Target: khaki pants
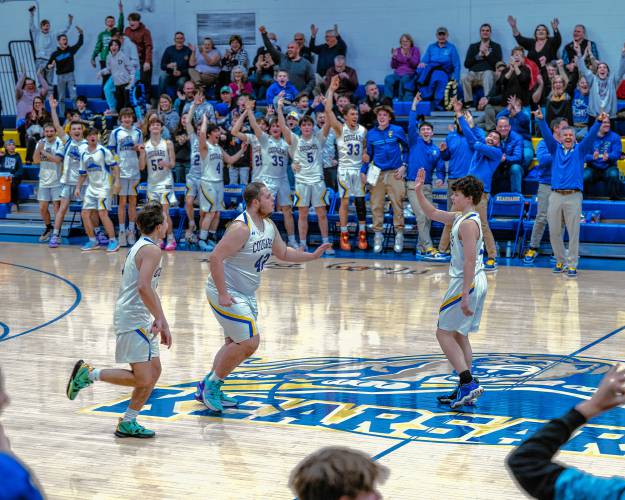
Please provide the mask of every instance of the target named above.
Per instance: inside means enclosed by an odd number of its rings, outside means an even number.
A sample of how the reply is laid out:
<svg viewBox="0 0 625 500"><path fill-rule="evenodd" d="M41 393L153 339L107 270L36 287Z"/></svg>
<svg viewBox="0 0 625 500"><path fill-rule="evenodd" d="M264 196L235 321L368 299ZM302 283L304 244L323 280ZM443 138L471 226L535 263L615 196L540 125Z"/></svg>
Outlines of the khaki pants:
<svg viewBox="0 0 625 500"><path fill-rule="evenodd" d="M193 82L197 85L201 85L207 87L211 85L217 81L219 74L205 73L201 73L193 68L189 68L189 75Z"/></svg>
<svg viewBox="0 0 625 500"><path fill-rule="evenodd" d="M403 231L404 227L403 201L405 194L405 184L404 179L395 179L395 170L382 171L375 186L370 187L370 199L374 232L379 233L383 232L385 195L388 195L393 209L393 224L396 232Z"/></svg>
<svg viewBox="0 0 625 500"><path fill-rule="evenodd" d="M552 191L549 198L548 219L550 238L551 245L558 263L567 265L568 267L577 268L579 256L579 242L580 222L583 196L581 192L576 192L571 194L565 195ZM568 264L566 258L563 237L563 231L561 222L563 217L569 238L568 253Z"/></svg>
<svg viewBox="0 0 625 500"><path fill-rule="evenodd" d="M430 234L431 226L431 220L426 216L417 200L417 197L414 189L415 183L414 181L409 181L406 183L407 187L407 195L408 199L416 218L418 230L418 250L425 251L433 246ZM427 200L432 203L432 184L427 184L423 186L423 192Z"/></svg>
<svg viewBox="0 0 625 500"><path fill-rule="evenodd" d="M551 193L551 185L541 183L538 188L537 197L537 211L531 235L530 244L530 248L538 249L542 240L543 235L548 222L548 214L549 200Z"/></svg>
<svg viewBox="0 0 625 500"><path fill-rule="evenodd" d="M484 92L484 96L487 96L492 88L494 81L494 72L490 70L483 71L477 72L470 71L461 77L461 81L464 95L464 102L473 101L473 87L480 85L483 87Z"/></svg>
<svg viewBox="0 0 625 500"><path fill-rule="evenodd" d="M487 254L489 258L497 258L496 244L491 230L488 224L487 210L488 206L489 194L483 193L482 198L476 209L480 217L484 243L486 248ZM449 248L450 235L451 231L451 225L445 225L439 244L439 251L443 252L447 252ZM453 205L450 211L453 212L457 211L456 207Z"/></svg>

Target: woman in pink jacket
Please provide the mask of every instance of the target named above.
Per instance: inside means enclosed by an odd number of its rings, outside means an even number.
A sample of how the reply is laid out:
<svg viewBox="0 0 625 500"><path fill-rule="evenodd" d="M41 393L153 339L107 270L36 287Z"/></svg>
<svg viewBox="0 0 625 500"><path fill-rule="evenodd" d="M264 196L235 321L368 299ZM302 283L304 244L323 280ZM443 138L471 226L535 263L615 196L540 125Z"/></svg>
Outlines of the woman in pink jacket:
<svg viewBox="0 0 625 500"><path fill-rule="evenodd" d="M412 97L405 88L405 84L412 80L420 60L420 53L417 47L415 47L413 37L408 34L402 34L400 38L400 47L392 49L391 68L395 71L391 74L386 76L384 84L384 92L385 96L391 98L399 96L399 101L410 101ZM397 92L395 90L396 83L399 83L399 88Z"/></svg>

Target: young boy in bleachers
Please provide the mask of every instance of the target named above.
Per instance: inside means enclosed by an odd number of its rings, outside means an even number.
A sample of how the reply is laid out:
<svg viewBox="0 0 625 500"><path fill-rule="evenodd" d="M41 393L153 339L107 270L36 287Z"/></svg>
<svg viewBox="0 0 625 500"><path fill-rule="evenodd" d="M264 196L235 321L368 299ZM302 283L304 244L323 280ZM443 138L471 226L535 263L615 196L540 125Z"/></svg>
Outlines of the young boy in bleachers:
<svg viewBox="0 0 625 500"><path fill-rule="evenodd" d="M16 151L16 146L13 139L8 139L5 144L5 151L0 150L0 173L7 173L11 175L11 201L17 208L19 204L19 187L24 173L22 160L20 155Z"/></svg>

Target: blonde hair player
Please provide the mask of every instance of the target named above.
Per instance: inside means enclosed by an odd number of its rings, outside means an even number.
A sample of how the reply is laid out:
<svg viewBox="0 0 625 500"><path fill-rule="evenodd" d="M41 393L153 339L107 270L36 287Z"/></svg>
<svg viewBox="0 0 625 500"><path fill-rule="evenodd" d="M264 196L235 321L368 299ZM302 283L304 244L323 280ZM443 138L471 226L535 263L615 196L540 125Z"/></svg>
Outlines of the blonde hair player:
<svg viewBox="0 0 625 500"><path fill-rule="evenodd" d="M161 247L168 251L174 251L177 245L173 233L173 226L169 211L170 205L177 205L177 200L175 196L172 169L175 165L175 157L173 143L162 138L164 123L158 116L152 115L149 119L148 124L149 138L144 145L139 146L139 166L140 170L148 169L148 177L147 196L149 201L157 201L163 206L163 214L167 222L168 231L166 239L161 242Z"/></svg>
<svg viewBox="0 0 625 500"><path fill-rule="evenodd" d="M156 290L161 273L162 253L157 241L165 237L168 228L161 204L149 201L138 215L137 223L142 235L129 251L123 267L120 287L114 315L114 325L116 336L116 363L129 363L131 370L115 369L97 369L81 360L76 363L69 380L66 392L69 399L74 400L80 390L99 380L113 384L134 388L127 410L118 423L115 433L117 437L151 438L156 434L137 423L136 418L150 395L161 373L159 342L170 348L172 344L172 337Z"/></svg>
<svg viewBox="0 0 625 500"><path fill-rule="evenodd" d="M275 200L268 188L262 182L252 182L245 188L244 195L246 210L235 219L213 251L210 260L210 273L206 286L206 293L211 309L224 330L225 342L214 358L213 368L198 385L195 397L213 412L222 412L224 407L236 406L237 400L223 393L221 389L226 377L258 348L260 336L257 326L257 312L256 291L260 283L260 276L271 255L288 262L307 262L320 258L331 245L322 243L313 254L287 247L274 224L269 217L273 210Z"/></svg>
<svg viewBox="0 0 625 500"><path fill-rule="evenodd" d="M451 225L451 260L449 269L450 281L447 292L440 307L436 337L445 355L459 376L459 384L451 395L438 397L439 402L449 404L452 409L459 408L466 404L471 404L483 393L483 389L471 374L472 358L472 349L468 337L469 333L478 330L487 290L487 281L485 276L483 259L484 247L480 218L476 208L480 201L483 193L483 183L472 175L459 179L453 186L452 200L454 205L461 212L449 212L436 209L423 193L425 170L421 167L415 181L415 190L418 202L427 217L442 223Z"/></svg>

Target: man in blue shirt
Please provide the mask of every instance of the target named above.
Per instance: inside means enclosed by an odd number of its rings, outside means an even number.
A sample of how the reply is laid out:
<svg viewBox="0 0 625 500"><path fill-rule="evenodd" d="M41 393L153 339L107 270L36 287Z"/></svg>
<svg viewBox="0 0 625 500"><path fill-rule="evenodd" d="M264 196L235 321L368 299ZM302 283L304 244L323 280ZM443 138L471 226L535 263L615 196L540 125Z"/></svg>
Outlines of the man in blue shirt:
<svg viewBox="0 0 625 500"><path fill-rule="evenodd" d="M500 146L501 136L496 130L489 133L484 140L472 130L464 117L463 108L463 103L454 99L452 101L459 125L468 142L473 154L467 175L473 175L483 182L484 190L481 201L476 208L479 214L482 227L483 238L487 253L487 259L484 266L486 272L494 271L497 267L497 251L494 237L488 223L488 217L487 212L489 196L491 191L492 178L494 173L502 161L503 153Z"/></svg>
<svg viewBox="0 0 625 500"><path fill-rule="evenodd" d="M591 151L602 121L609 118L605 111L600 114L584 139L578 144L575 140L575 130L571 127L563 129L561 133L561 144L555 139L543 117L542 111L539 107L534 113L547 148L552 156L552 192L549 199L548 220L550 240L557 262L553 269L553 273L561 273L566 271L568 277L573 278L577 277L577 266L579 258L579 237L582 202L584 159ZM561 222L563 217L569 237L568 262L565 252Z"/></svg>
<svg viewBox="0 0 625 500"><path fill-rule="evenodd" d="M611 130L611 121L608 119L603 121L600 127L597 139L593 143L592 152L586 155L585 159L586 165L584 169L584 187L602 180L607 183L608 194L612 200L618 199L620 184L617 163L622 153L622 145L620 136Z"/></svg>
<svg viewBox="0 0 625 500"><path fill-rule="evenodd" d="M165 93L169 87L174 87L176 91L181 88L186 80L190 79L188 71L190 66L189 62L193 52L190 47L185 45L185 35L181 32L175 32L174 45L167 47L163 53L160 66L162 73L159 79L159 94Z"/></svg>
<svg viewBox="0 0 625 500"><path fill-rule="evenodd" d="M374 235L374 253L380 253L383 249L384 196L388 195L393 209L393 222L396 233L395 237L394 252L399 253L403 252L404 232L403 200L405 195L405 185L404 178L407 168L408 145L405 133L402 127L390 123L393 116L393 110L388 106L384 105L374 109L379 126L368 131L366 138L366 148L370 163L364 163L361 172L363 182L367 182L367 172L371 170L369 178L379 169L379 175L374 185L370 186L370 197Z"/></svg>
<svg viewBox="0 0 625 500"><path fill-rule="evenodd" d="M416 255L426 255L431 258L435 257L437 251L434 247L430 236L431 222L427 217L418 202L415 190L415 179L420 168L425 169L425 182L422 188L425 197L431 204L432 200L432 179L435 169L438 180L443 180L445 176L445 166L439 149L432 141L434 126L428 122L423 122L417 127L417 117L416 110L421 98L420 93L417 93L413 101L409 116L408 133L408 139L410 148L406 180L407 180L407 196L416 218L418 230L418 241Z"/></svg>
<svg viewBox="0 0 625 500"><path fill-rule="evenodd" d="M502 116L497 119L496 129L499 133L501 137L501 141L500 145L504 153L499 172L500 176L505 176L509 175L510 183L510 191L516 193L522 193L522 180L524 175L523 158L523 137L512 129L510 119L506 116Z"/></svg>
<svg viewBox="0 0 625 500"><path fill-rule="evenodd" d="M543 138L537 145L536 154L538 164L535 168L538 174L538 179L539 185L536 199L537 209L536 215L530 239L530 247L526 252L524 258L524 264L532 264L535 260L537 256L547 223L547 218L549 202L549 198L551 194L551 179L552 157ZM570 126L565 118L559 117L551 121L550 125L553 132L554 139L561 143L561 131Z"/></svg>
<svg viewBox="0 0 625 500"><path fill-rule="evenodd" d="M433 100L434 104L434 108L438 110L443 109L442 103L447 83L451 78L459 82L461 66L459 55L455 46L448 41L448 30L444 27L440 27L436 30L437 42L429 45L418 67L416 78L416 82L425 100Z"/></svg>

